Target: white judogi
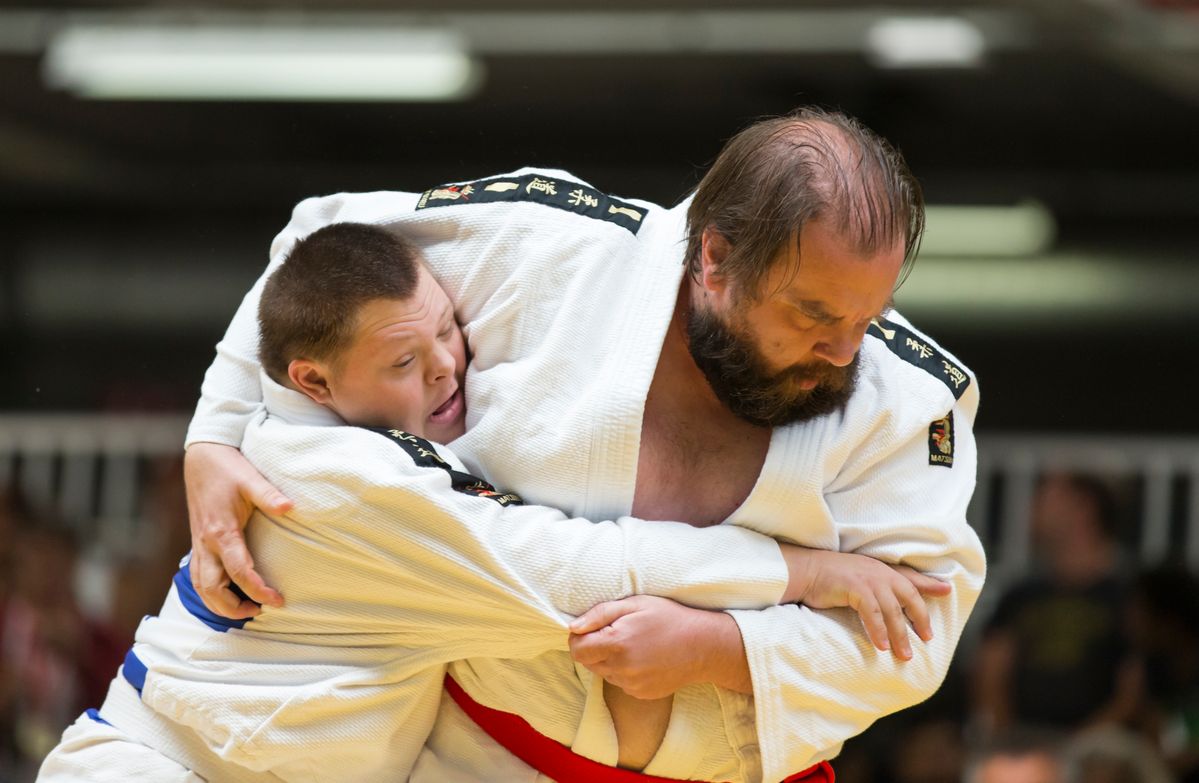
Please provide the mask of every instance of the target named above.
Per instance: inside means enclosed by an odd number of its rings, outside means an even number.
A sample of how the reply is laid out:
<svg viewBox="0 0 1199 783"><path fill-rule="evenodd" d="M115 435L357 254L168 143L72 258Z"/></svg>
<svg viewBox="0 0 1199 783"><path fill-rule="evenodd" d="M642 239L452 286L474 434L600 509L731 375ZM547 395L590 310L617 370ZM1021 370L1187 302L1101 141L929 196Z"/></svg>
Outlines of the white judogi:
<svg viewBox="0 0 1199 783"><path fill-rule="evenodd" d="M977 468L972 428L978 401L976 381L960 364L898 315L870 330L862 346L859 386L844 413L775 430L758 484L728 522L811 547L856 551L893 563L904 563L953 583L952 596L928 602L935 636L906 663L872 648L851 610L814 612L798 605L734 614L745 644L756 700L703 685L680 690L666 738L646 772L667 777L771 781L836 755L842 742L881 716L923 700L939 686L983 580L985 565L981 544L964 519ZM353 221L392 227L417 241L456 306L474 358L467 377L468 432L453 445L466 461L499 486L521 492L527 499L600 519L627 513L632 506L644 403L683 276L685 202L669 211L638 200L615 201L561 171L527 170L421 194L396 193L342 194L303 201L272 246L270 271L285 258L294 240L332 222ZM524 661L475 660L460 667L464 689L487 706L521 714L543 733L598 761L615 764L617 747L599 681L559 651ZM264 275L238 310L206 380L188 440L236 444L257 398L255 310ZM456 717L453 705L446 705L427 752L468 779L535 780L537 776ZM951 416L953 459L934 461L933 424Z"/></svg>
<svg viewBox="0 0 1199 783"><path fill-rule="evenodd" d="M255 515L246 531L263 575L282 590L288 602L249 621L229 621L207 612L192 588L185 562L159 615L142 621L133 647L98 716L81 718L43 767L43 781L83 780L98 766L117 779L157 765L183 775L188 769L213 781L389 781L406 779L437 714L446 662L483 654L526 657L567 648L566 615L581 613L599 602L648 591L705 607L774 605L781 598L788 574L775 540L744 529L697 530L687 525L629 519L591 523L542 506L510 505L452 487L449 468L464 469L448 451L408 437L401 444L377 432L345 426L330 411L264 377L265 409L250 422L241 448L250 461L295 501L295 510L280 518Z"/></svg>

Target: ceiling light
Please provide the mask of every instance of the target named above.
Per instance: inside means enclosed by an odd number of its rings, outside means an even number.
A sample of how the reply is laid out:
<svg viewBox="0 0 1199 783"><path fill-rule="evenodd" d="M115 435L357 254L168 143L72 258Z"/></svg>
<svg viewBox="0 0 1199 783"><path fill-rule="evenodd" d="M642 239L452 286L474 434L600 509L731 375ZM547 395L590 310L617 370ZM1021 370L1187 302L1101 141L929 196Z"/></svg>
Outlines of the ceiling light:
<svg viewBox="0 0 1199 783"><path fill-rule="evenodd" d="M42 67L47 84L87 98L144 100L443 101L466 98L480 83L481 67L467 53L461 39L448 31L404 29L147 25L132 27L75 25L63 29L50 41Z"/></svg>
<svg viewBox="0 0 1199 783"><path fill-rule="evenodd" d="M960 256L1025 257L1046 252L1052 245L1056 237L1056 224L1051 212L1040 202L1030 200L1007 206L929 205L926 210L926 229L921 242L921 255L956 257Z"/></svg>
<svg viewBox="0 0 1199 783"><path fill-rule="evenodd" d="M871 25L867 32L867 53L872 62L882 68L908 68L975 67L981 64L986 45L982 32L976 25L962 18L952 17L917 17L905 18L894 17L883 19Z"/></svg>

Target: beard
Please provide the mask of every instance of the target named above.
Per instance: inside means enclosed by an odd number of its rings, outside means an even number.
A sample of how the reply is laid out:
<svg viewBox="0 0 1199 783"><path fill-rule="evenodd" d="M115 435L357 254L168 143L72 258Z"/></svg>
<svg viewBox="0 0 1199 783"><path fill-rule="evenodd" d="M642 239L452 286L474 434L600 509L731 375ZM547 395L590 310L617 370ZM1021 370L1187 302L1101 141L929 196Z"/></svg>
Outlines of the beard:
<svg viewBox="0 0 1199 783"><path fill-rule="evenodd" d="M727 323L714 312L693 307L688 315L687 332L690 354L720 402L742 420L761 427L775 427L807 421L823 415L842 411L855 389L859 367L859 357L856 353L850 365L842 367L822 362L791 367L779 372L772 372L744 323L738 317L741 308L736 308ZM812 380L818 382L814 389L804 390L800 384Z"/></svg>

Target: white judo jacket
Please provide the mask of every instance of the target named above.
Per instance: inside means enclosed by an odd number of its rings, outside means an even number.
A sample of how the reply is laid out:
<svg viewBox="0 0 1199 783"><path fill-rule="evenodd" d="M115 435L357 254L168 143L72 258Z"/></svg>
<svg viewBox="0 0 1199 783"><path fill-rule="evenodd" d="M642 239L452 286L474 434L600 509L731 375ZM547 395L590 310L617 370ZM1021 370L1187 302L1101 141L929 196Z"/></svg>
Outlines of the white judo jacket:
<svg viewBox="0 0 1199 783"><path fill-rule="evenodd" d="M787 571L775 540L743 528L707 529L627 518L593 523L546 507L523 504L512 494L478 490L449 450L403 433L388 434L344 425L329 410L262 377L266 407L251 420L242 443L244 454L296 503L294 511L278 518L255 514L246 533L263 575L286 595L287 605L238 622L208 613L191 586L186 560L159 615L146 617L99 717L117 729L210 780L389 781L408 779L437 712L446 663L482 654L524 658L567 649L567 621L599 602L642 592L664 594L691 605L761 607L778 603L787 584Z"/></svg>
<svg viewBox="0 0 1199 783"><path fill-rule="evenodd" d="M466 381L468 432L453 445L465 462L498 487L582 517L612 520L632 507L644 402L683 278L686 201L672 209L608 196L562 171L524 169L510 174L413 193L341 194L303 201L272 245L270 266L242 303L206 376L187 440L238 444L259 400L256 306L265 277L285 258L294 241L331 222L363 222L394 228L416 242L455 305L473 358ZM927 698L941 683L966 620L983 585L985 562L981 544L964 517L977 472L972 430L978 402L977 381L961 363L896 313L872 325L862 345L858 387L843 413L775 430L759 480L746 501L725 521L801 545L862 553L890 563L903 563L953 583L952 595L929 602L935 639L915 646L913 661L903 662L872 647L851 610L814 611L798 605L733 613L743 638L754 687L752 699L710 686L690 686L677 694L670 728L647 773L676 778L773 781L837 754L842 743L878 718ZM524 716L539 731L600 762L615 764L617 749L600 682L559 651L522 661L474 660L456 666L455 675L475 701ZM503 752L480 753L478 764L494 764ZM436 730L430 745L454 746ZM486 747L489 739L475 736L470 747ZM477 779L493 779L480 767Z"/></svg>

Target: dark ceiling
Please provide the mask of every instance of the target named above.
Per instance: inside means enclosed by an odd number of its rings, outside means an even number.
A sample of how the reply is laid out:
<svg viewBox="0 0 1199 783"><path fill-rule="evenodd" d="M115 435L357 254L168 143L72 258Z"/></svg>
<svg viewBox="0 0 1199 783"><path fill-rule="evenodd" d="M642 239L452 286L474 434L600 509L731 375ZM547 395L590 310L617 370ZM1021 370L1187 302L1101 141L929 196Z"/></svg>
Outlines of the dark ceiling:
<svg viewBox="0 0 1199 783"><path fill-rule="evenodd" d="M1132 263L1161 256L1192 262L1199 233L1199 14L1192 3L1072 0L889 4L765 2L551 2L258 2L192 3L40 2L37 7L0 0L0 199L10 240L1 251L0 341L18 380L0 395L0 405L21 408L120 406L186 407L236 296L210 303L206 315L177 329L123 324L37 317L26 294L67 243L91 247L135 288L137 271L159 263L172 279L195 280L210 272L235 290L247 287L264 263L264 249L296 200L337 190L413 189L533 164L567 168L611 193L670 202L685 194L728 136L754 118L810 102L844 108L899 145L934 203L1007 203L1030 196L1047 204L1058 220L1060 247L1124 251ZM281 18L316 25L354 17L458 25L477 46L487 75L476 96L464 102L438 104L88 101L42 85L41 50L55 29L77 18L241 19L259 25ZM854 42L855 23L888 14L961 14L996 34L980 68L880 70ZM720 31L704 27L702 13L784 13L788 24L830 24L828 46L810 47L813 31L798 29L794 45L719 47ZM1038 375L1063 360L1092 387L1106 377L1093 367L1114 362L1108 352L1143 354L1147 337L1120 326L1099 343L1038 354ZM623 47L619 30L608 50L570 51L581 26L597 23L587 12L607 14L636 38L641 14L667 14L674 33L649 46ZM1000 344L975 335L965 342L997 376L1047 340L1043 334L1010 335ZM999 423L1015 426L1028 414L1000 406ZM1050 419L1045 426L1086 426L1086 421ZM532 19L523 51L518 19ZM999 380L1000 395L1029 391ZM137 260L138 246L165 249ZM185 309L181 290L162 295ZM1148 361L1167 367L1169 356L1153 354Z"/></svg>
<svg viewBox="0 0 1199 783"><path fill-rule="evenodd" d="M39 50L0 53L0 197L9 205L141 207L169 202L179 206L261 208L332 187L354 189L419 185L529 163L564 165L615 190L667 200L677 197L726 137L751 118L812 102L843 107L899 143L935 200L989 200L1032 195L1050 200L1061 214L1120 219L1124 215L1193 218L1199 198L1199 15L1129 4L1135 15L1116 13L1116 4L1072 0L1049 3L956 3L956 12L1001 13L1011 32L978 69L880 71L860 51L710 52L682 40L653 53L537 53L484 53L485 82L474 99L454 104L338 104L87 101L42 86ZM528 2L504 9L529 11L596 8L635 21L646 10L675 11L683 27L688 13L731 4L679 2L599 4ZM461 2L407 4L355 3L363 11L404 8L408 18L426 21L469 19L471 8L497 14L497 3ZM262 20L266 8L298 9L314 25L331 9L347 15L344 3L231 3L208 10ZM100 9L112 16L145 5L42 3L39 8L40 33L71 17L66 8ZM186 18L203 14L188 3L156 3L151 9ZM819 13L815 4L759 3L755 10L780 8ZM938 6L906 1L888 7L929 14ZM850 13L878 6L842 2L833 7Z"/></svg>

